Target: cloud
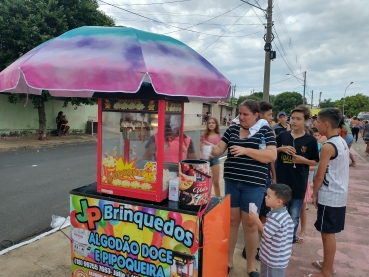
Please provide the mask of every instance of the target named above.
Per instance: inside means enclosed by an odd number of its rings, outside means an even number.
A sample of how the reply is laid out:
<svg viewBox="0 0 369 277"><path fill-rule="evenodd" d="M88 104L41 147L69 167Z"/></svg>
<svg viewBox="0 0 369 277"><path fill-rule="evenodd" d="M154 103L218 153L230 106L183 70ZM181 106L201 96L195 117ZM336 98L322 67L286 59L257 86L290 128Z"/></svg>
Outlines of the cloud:
<svg viewBox="0 0 369 277"><path fill-rule="evenodd" d="M286 91L303 91L302 82L285 74L293 74L303 80L303 72L307 71L307 83L306 96L310 104L311 91L314 90L314 103L318 103L318 94L322 91L322 99L331 98L335 100L341 98L347 85L352 81L354 82L347 91L347 95L362 93L368 95L369 80L368 76L369 68L368 58L369 34L366 22L369 17L369 8L365 0L353 0L327 1L315 0L303 1L273 0L274 41L273 50L277 51L277 58L271 64L271 79L270 94L276 94ZM99 8L115 19L117 25L123 25L155 33L166 34L182 41L200 53L233 83L237 85L237 95L248 95L251 90L262 91L263 87L265 54L263 37L265 32L263 23L267 23L263 12L238 0L216 0L175 2L171 0L105 0L109 3L119 5L131 13L106 5L101 5ZM267 7L267 0L259 0L258 2L263 9ZM152 5L160 2L174 2L160 5ZM233 10L217 18L211 19L232 9ZM190 32L173 27L189 28ZM190 27L210 19L212 20L196 26ZM256 4L255 0L250 0L250 3Z"/></svg>

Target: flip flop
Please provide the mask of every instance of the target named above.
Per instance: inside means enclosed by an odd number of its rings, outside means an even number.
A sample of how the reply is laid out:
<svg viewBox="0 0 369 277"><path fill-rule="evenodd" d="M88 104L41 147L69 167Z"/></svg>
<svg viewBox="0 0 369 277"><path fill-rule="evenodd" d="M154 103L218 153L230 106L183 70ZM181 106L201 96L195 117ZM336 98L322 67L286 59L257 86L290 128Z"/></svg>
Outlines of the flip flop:
<svg viewBox="0 0 369 277"><path fill-rule="evenodd" d="M321 262L324 262L321 260L317 260L313 262L312 261L312 265L317 268L321 270L323 269L322 264L321 266ZM333 270L333 274L336 274L336 272L337 271Z"/></svg>
<svg viewBox="0 0 369 277"><path fill-rule="evenodd" d="M250 277L260 277L260 273L256 271L251 271L253 272L248 273Z"/></svg>
<svg viewBox="0 0 369 277"><path fill-rule="evenodd" d="M304 242L304 238L298 237L297 235L296 239L296 243L302 244Z"/></svg>

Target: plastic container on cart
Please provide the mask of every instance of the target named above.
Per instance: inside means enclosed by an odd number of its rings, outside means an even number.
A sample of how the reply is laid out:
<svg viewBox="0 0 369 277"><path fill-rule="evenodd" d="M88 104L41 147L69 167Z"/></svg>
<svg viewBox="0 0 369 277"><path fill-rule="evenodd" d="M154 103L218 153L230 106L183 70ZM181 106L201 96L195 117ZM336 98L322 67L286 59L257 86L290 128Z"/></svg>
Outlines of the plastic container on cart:
<svg viewBox="0 0 369 277"><path fill-rule="evenodd" d="M179 203L182 208L187 209L194 210L198 210L202 207L206 206L209 200L211 193L211 183L210 166L209 162L201 160L181 160L179 183Z"/></svg>

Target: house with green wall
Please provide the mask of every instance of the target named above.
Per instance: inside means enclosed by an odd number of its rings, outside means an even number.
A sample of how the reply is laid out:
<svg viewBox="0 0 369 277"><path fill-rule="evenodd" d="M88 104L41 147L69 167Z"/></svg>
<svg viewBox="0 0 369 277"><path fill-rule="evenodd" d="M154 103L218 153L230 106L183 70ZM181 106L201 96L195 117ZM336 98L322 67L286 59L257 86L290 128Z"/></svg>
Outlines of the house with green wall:
<svg viewBox="0 0 369 277"><path fill-rule="evenodd" d="M37 132L39 127L38 118L38 113L37 109L33 108L33 104L29 101L25 106L26 103L12 104L7 101L7 95L0 95L0 134L8 134L11 132L20 132L25 131L35 133ZM58 112L61 111L67 116L71 130L79 130L85 133L89 118L97 118L97 105L90 106L88 105L81 105L76 110L74 106L70 105L64 108L63 105L64 102L60 100L51 100L45 103L45 108L47 124L47 131L51 131L56 130L56 122L55 122Z"/></svg>

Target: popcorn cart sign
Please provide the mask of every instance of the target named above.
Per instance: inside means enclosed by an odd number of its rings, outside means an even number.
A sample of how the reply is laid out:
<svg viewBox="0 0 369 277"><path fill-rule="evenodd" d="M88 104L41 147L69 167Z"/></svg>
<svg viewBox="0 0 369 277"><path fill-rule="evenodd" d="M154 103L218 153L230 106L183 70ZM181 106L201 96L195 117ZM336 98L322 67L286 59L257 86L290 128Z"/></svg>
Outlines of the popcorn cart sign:
<svg viewBox="0 0 369 277"><path fill-rule="evenodd" d="M135 165L136 159L135 159L128 163L124 162L122 157L117 158L114 156L107 156L103 158L102 167L102 182L108 185L132 189L136 190L155 191L156 175L156 162L146 162L142 169Z"/></svg>
<svg viewBox="0 0 369 277"><path fill-rule="evenodd" d="M87 276L150 277L197 277L199 269L199 245L198 238L199 224L194 215L144 206L138 206L84 196L71 195L70 203L71 217L71 256L73 277Z"/></svg>

